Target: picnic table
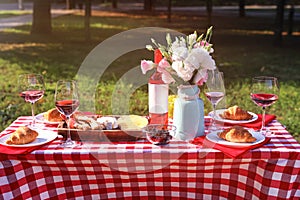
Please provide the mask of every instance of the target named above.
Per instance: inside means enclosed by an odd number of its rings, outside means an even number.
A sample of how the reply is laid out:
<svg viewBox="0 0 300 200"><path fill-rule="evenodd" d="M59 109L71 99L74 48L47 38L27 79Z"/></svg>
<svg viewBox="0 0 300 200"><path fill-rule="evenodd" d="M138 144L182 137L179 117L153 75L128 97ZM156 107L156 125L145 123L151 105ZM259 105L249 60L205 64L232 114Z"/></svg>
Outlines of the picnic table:
<svg viewBox="0 0 300 200"><path fill-rule="evenodd" d="M244 152L238 155L231 156L212 146L205 146L205 139L188 142L173 140L167 145L161 146L153 145L145 139L127 142L84 142L78 147L71 149L63 149L59 147L62 137L58 135L54 140L30 150L21 154L14 152L0 154L0 199L26 199L30 198L51 199L55 198L66 199L121 199L144 198L149 199L153 198L164 199L247 199L291 199L300 198L300 145L278 120L273 120L267 125L275 134L271 136L269 141L261 146ZM31 117L21 116L2 132L0 138L22 126L30 122ZM44 125L43 130L53 134L57 132L56 126L50 125ZM205 117L206 125L210 123L210 117ZM239 150L233 148L234 152Z"/></svg>

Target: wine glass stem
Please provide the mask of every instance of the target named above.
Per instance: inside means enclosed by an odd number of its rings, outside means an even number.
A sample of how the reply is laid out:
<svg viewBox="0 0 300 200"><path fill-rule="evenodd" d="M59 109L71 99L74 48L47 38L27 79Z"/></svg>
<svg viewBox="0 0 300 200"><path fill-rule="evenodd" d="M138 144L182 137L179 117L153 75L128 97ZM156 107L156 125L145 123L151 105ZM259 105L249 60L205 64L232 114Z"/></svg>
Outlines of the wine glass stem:
<svg viewBox="0 0 300 200"><path fill-rule="evenodd" d="M31 107L32 117L32 124L31 124L34 128L35 124L35 120L34 107L34 103L31 103Z"/></svg>
<svg viewBox="0 0 300 200"><path fill-rule="evenodd" d="M213 118L212 127L216 127L216 121L215 123L216 119L216 104L212 104L213 106Z"/></svg>
<svg viewBox="0 0 300 200"><path fill-rule="evenodd" d="M66 143L72 143L70 129L70 117L68 116L66 117L67 129L68 129L67 132L67 136Z"/></svg>
<svg viewBox="0 0 300 200"><path fill-rule="evenodd" d="M262 117L262 124L261 131L265 131L265 108L263 105L262 110L263 108Z"/></svg>

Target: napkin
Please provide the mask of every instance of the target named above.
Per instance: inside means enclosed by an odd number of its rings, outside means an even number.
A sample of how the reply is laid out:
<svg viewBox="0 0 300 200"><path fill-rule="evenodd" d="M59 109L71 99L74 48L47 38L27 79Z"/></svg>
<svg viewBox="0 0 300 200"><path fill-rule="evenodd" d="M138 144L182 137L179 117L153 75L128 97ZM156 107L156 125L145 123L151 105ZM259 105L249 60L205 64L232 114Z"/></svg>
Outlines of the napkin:
<svg viewBox="0 0 300 200"><path fill-rule="evenodd" d="M207 140L205 136L201 136L196 138L190 143L192 143L196 145L201 145L205 148L211 148L222 151L224 154L234 159L240 156L248 151L253 149L258 148L269 142L271 138L266 137L264 141L260 143L253 145L252 145L245 147L241 147L237 148L219 144L213 142L209 140Z"/></svg>
<svg viewBox="0 0 300 200"><path fill-rule="evenodd" d="M248 123L244 123L236 124L237 125L243 126L244 127L256 129L260 129L262 125L262 115L260 114L258 114L258 119L252 122ZM265 117L265 125L266 125L275 119L277 118L275 117L277 116L273 115L266 114ZM233 124L225 123L225 125L231 125Z"/></svg>
<svg viewBox="0 0 300 200"><path fill-rule="evenodd" d="M12 155L27 154L39 148L40 148L40 146L26 147L10 147L2 145L0 145L0 154L8 154Z"/></svg>

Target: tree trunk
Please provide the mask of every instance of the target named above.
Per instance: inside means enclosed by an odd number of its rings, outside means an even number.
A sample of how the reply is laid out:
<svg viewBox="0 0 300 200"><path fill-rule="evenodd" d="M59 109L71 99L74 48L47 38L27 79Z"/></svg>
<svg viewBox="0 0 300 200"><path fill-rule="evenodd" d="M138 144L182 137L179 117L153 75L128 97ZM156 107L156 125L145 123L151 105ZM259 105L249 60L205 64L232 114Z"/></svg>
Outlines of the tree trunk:
<svg viewBox="0 0 300 200"><path fill-rule="evenodd" d="M85 37L86 41L89 41L91 39L90 32L90 25L91 9L91 0L85 0L85 18L84 22L85 30Z"/></svg>
<svg viewBox="0 0 300 200"><path fill-rule="evenodd" d="M18 0L18 6L19 10L24 10L23 0Z"/></svg>
<svg viewBox="0 0 300 200"><path fill-rule="evenodd" d="M171 22L171 10L172 4L172 0L168 0L168 22Z"/></svg>
<svg viewBox="0 0 300 200"><path fill-rule="evenodd" d="M152 0L144 0L144 10L147 11L152 11L153 4Z"/></svg>
<svg viewBox="0 0 300 200"><path fill-rule="evenodd" d="M288 24L288 28L289 26L288 31L288 35L291 36L293 32L294 17L295 9L293 4L292 4L289 11Z"/></svg>
<svg viewBox="0 0 300 200"><path fill-rule="evenodd" d="M31 31L32 34L51 34L52 30L51 21L51 0L34 0L33 9L33 19Z"/></svg>
<svg viewBox="0 0 300 200"><path fill-rule="evenodd" d="M211 18L212 14L212 10L213 4L212 0L206 0L206 5L208 20L208 26L211 26L212 20L212 16Z"/></svg>
<svg viewBox="0 0 300 200"><path fill-rule="evenodd" d="M117 7L117 0L112 0L112 6L115 10Z"/></svg>
<svg viewBox="0 0 300 200"><path fill-rule="evenodd" d="M245 17L245 0L239 0L239 16L241 17Z"/></svg>
<svg viewBox="0 0 300 200"><path fill-rule="evenodd" d="M282 34L283 30L284 16L284 11L285 1L287 0L277 0L276 6L277 4L276 15L275 23L274 38L274 45L277 46L282 46Z"/></svg>
<svg viewBox="0 0 300 200"><path fill-rule="evenodd" d="M66 0L66 8L69 9L74 9L75 7L75 0Z"/></svg>

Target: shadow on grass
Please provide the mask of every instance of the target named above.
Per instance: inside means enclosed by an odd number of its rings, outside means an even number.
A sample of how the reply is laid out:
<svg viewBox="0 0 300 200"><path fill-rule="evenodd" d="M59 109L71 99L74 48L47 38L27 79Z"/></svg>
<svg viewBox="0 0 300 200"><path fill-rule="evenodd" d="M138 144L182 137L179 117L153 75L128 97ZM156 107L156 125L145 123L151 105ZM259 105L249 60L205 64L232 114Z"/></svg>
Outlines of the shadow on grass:
<svg viewBox="0 0 300 200"><path fill-rule="evenodd" d="M1 68L6 74L0 75L2 92L11 93L15 90L16 76L12 75L27 72L41 73L45 75L48 86L48 92L44 98L40 110L44 110L53 107L53 101L54 83L60 79L74 77L82 62L91 50L100 43L111 36L126 30L143 27L162 27L176 30L183 33L188 34L196 30L200 33L208 28L206 16L176 15L172 16L172 23L167 22L166 15L133 13L99 12L94 11L91 20L91 41L85 41L84 20L82 13L76 13L72 15L63 16L53 19L53 34L45 36L30 35L30 26L22 26L0 32L0 62ZM211 20L214 27L212 41L215 51L213 55L219 68L224 72L227 88L227 105L237 104L255 112L261 112L251 101L249 97L249 81L251 77L259 75L269 75L278 77L282 84L282 98L272 106L270 112L279 115L278 119L289 128L293 135L299 135L299 118L296 114L300 106L298 102L300 97L299 91L300 81L300 45L299 22L294 28L297 33L293 36L284 36L283 40L284 44L282 48L274 48L273 43L273 20L269 18L250 17L242 18L231 16L216 16ZM103 92L103 88L98 91L97 98L99 113L107 114L110 110L105 110L110 99L106 91L113 91L112 79L116 80L129 70L139 65L141 59L152 59L152 53L144 49L127 53L118 58L108 67L101 80L108 81L108 89ZM143 88L142 92L137 92L139 102L133 102L132 105L145 105L135 109L141 114L145 114L147 110L147 94ZM206 113L210 110L210 104L206 104ZM1 108L5 108L9 105L1 103ZM26 112L24 107L19 115Z"/></svg>

